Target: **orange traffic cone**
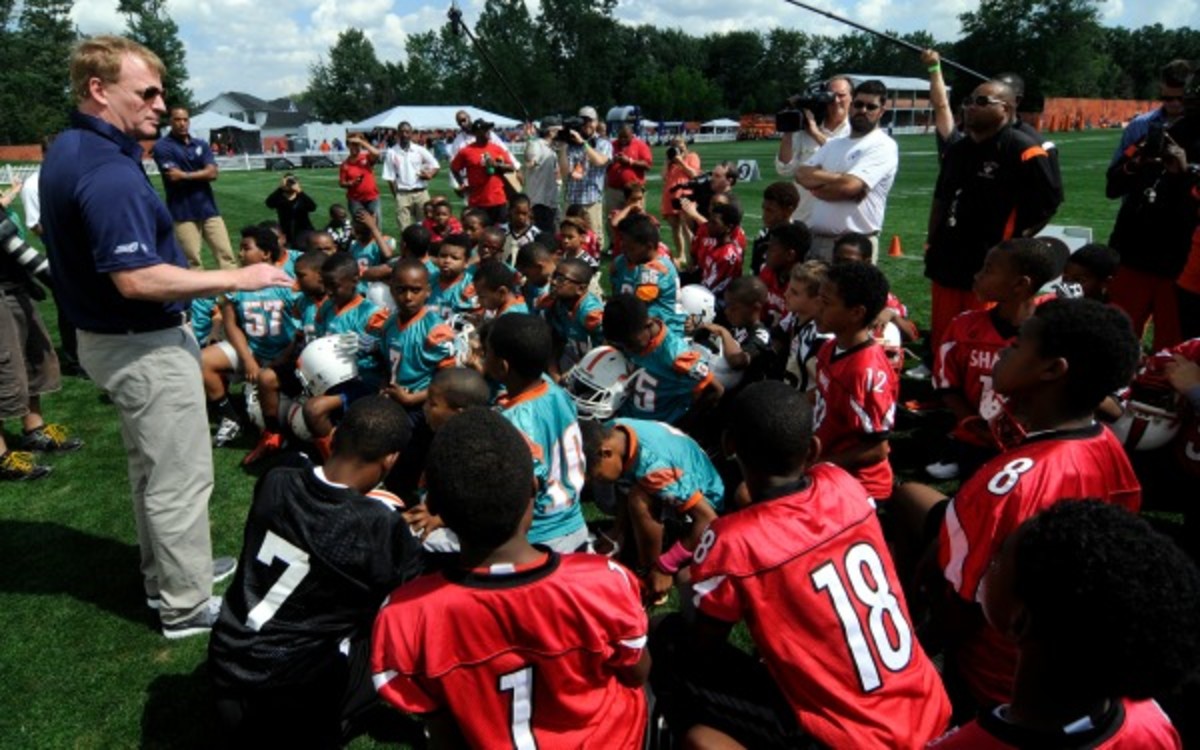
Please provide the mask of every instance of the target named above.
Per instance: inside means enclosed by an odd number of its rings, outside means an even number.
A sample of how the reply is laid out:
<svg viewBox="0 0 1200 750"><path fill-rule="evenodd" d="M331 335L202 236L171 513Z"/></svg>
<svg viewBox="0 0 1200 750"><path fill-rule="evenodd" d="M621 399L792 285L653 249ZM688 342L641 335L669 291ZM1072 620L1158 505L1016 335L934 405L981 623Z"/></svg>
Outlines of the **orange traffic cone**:
<svg viewBox="0 0 1200 750"><path fill-rule="evenodd" d="M903 253L901 247L901 242L898 235L893 235L888 252L889 257L903 257Z"/></svg>

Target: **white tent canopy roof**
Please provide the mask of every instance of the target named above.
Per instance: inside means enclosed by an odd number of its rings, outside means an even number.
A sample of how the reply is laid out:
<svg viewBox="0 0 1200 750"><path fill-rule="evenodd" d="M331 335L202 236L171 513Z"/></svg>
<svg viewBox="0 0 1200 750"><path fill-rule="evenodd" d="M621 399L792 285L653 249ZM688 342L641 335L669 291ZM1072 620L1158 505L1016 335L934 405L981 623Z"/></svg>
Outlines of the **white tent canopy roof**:
<svg viewBox="0 0 1200 750"><path fill-rule="evenodd" d="M395 128L401 120L409 122L415 131L428 130L453 130L459 128L454 117L458 111L466 111L472 120L481 118L494 123L497 128L513 128L521 125L520 121L474 107L466 106L421 106L399 105L350 126L349 130L370 130L376 128Z"/></svg>
<svg viewBox="0 0 1200 750"><path fill-rule="evenodd" d="M740 126L740 122L725 118L719 118L702 123L700 127L729 128L735 128Z"/></svg>
<svg viewBox="0 0 1200 750"><path fill-rule="evenodd" d="M215 112L203 112L190 118L189 130L192 135L202 140L210 141L211 131L223 129L228 127L250 132L260 132L260 127L254 124L237 120Z"/></svg>

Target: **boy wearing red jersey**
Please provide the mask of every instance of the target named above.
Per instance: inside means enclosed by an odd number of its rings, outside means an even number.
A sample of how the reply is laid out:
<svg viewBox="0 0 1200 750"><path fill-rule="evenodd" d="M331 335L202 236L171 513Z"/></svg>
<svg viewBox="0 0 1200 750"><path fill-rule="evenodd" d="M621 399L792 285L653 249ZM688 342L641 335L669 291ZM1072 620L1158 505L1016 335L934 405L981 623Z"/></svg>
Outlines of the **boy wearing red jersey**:
<svg viewBox="0 0 1200 750"><path fill-rule="evenodd" d="M888 500L892 492L893 471L888 460L889 448L888 439L894 423L896 388L892 381L894 373L883 348L871 334L872 325L885 303L889 289L886 277L875 267L864 264L848 264L830 268L820 287L820 309L816 317L818 332L832 334L833 339L824 344L817 354L814 426L824 450L823 460L839 465L851 473L876 501Z"/></svg>
<svg viewBox="0 0 1200 750"><path fill-rule="evenodd" d="M996 454L998 449L987 428L987 423L998 415L1003 407L1003 397L996 394L992 380L992 370L1000 352L1015 340L1020 326L1033 315L1039 290L1060 273L1061 269L1049 245L1036 238L1022 238L1002 242L987 253L983 266L974 279L974 293L984 302L995 303L991 309L962 312L953 319L937 348L932 380L945 406L953 412L957 425L949 437L949 444L938 463L930 465L926 470L935 478L969 477L982 463Z"/></svg>
<svg viewBox="0 0 1200 750"><path fill-rule="evenodd" d="M982 619L980 582L1001 544L1020 524L1064 498L1094 497L1136 512L1141 504L1141 488L1119 441L1091 416L1101 400L1130 381L1140 350L1126 314L1088 299L1061 299L1044 302L1021 328L1017 343L1002 352L993 372L994 388L1007 399L1008 410L991 425L999 443L1009 449L988 462L949 499L930 487L908 482L897 489L894 507L907 521L911 533L937 535L937 560L944 583L933 596L947 631L947 681L966 689L953 694L958 708L991 707L1010 699L1017 659L1015 647Z"/></svg>
<svg viewBox="0 0 1200 750"><path fill-rule="evenodd" d="M1183 748L1180 738L1164 711L1150 698L1176 688L1200 658L1200 574L1179 548L1136 516L1110 504L1088 501L1060 503L1025 523L1004 542L987 575L982 606L989 623L1015 644L1020 653L1012 702L987 712L929 746L938 750L1007 750L1011 748L1096 748L1104 750L1140 750L1144 748Z"/></svg>
<svg viewBox="0 0 1200 750"><path fill-rule="evenodd" d="M814 741L827 748L919 748L945 729L951 709L937 672L917 640L871 499L851 476L832 464L810 465L820 450L812 434L812 412L803 394L778 381L750 385L734 402L738 416L726 434L726 451L735 452L753 504L711 523L696 549L690 572L697 615L690 627L678 616L669 616L654 633L652 685L672 731L685 737L685 747L802 747ZM734 624L745 619L761 661L725 642Z"/></svg>
<svg viewBox="0 0 1200 750"><path fill-rule="evenodd" d="M459 536L462 551L455 565L395 590L374 625L372 667L376 687L384 701L426 720L434 747L597 748L641 748L648 710L641 688L649 672L649 656L645 648L647 622L634 575L605 557L583 554L559 554L527 543L532 517L533 463L522 434L498 413L473 408L451 418L435 435L427 465L428 506Z"/></svg>

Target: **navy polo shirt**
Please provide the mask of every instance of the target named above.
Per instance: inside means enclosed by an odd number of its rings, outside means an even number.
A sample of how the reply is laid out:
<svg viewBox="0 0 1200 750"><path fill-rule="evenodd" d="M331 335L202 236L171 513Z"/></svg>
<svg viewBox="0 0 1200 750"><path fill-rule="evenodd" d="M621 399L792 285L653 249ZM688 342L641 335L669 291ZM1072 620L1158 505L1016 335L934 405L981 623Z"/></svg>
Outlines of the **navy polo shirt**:
<svg viewBox="0 0 1200 750"><path fill-rule="evenodd" d="M185 172L199 171L215 162L209 144L191 136L186 144L169 133L157 142L151 152L163 179L168 209L174 221L203 221L219 215L210 181L204 180L182 180L171 182L166 179L165 172L168 168L178 168Z"/></svg>
<svg viewBox="0 0 1200 750"><path fill-rule="evenodd" d="M70 114L71 128L59 135L47 152L41 171L39 190L43 225L56 291L64 314L80 330L104 333L159 329L175 323L185 306L180 302L164 303L130 299L121 295L108 274L166 263L187 269L187 262L175 239L172 219L141 165L142 145L104 121L75 111Z"/></svg>

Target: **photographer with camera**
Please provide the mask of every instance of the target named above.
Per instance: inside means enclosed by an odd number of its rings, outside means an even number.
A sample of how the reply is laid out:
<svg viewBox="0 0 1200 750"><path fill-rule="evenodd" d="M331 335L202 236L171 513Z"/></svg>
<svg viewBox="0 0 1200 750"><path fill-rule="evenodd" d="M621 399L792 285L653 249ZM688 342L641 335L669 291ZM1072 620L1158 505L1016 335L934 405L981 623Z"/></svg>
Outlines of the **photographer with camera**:
<svg viewBox="0 0 1200 750"><path fill-rule="evenodd" d="M689 223L683 216L678 199L674 197L674 189L689 182L701 173L701 162L698 153L689 151L685 138L681 135L675 135L671 140L666 152L666 160L663 170L663 189L660 209L662 215L671 225L676 264L681 267L685 266L689 256L692 231Z"/></svg>
<svg viewBox="0 0 1200 750"><path fill-rule="evenodd" d="M1129 122L1107 173L1106 193L1109 198L1122 200L1108 245L1120 253L1120 266L1109 287L1110 302L1127 312L1139 334L1151 317L1154 322L1153 348L1156 352L1182 340L1180 311L1175 286L1187 258L1196 221L1196 204L1191 195L1193 180L1186 163L1200 161L1195 138L1198 115L1185 109L1185 93L1192 67L1185 60L1176 60L1163 67L1160 76L1160 107Z"/></svg>
<svg viewBox="0 0 1200 750"><path fill-rule="evenodd" d="M532 206L534 224L544 235L551 236L557 231L559 195L557 155L553 144L562 127L562 119L556 116L547 116L542 119L539 128L535 129L531 123L527 125L527 144L524 155L525 167L524 192L529 196Z"/></svg>
<svg viewBox="0 0 1200 750"><path fill-rule="evenodd" d="M606 226L603 205L606 169L612 158L613 150L610 142L596 136L598 115L592 106L584 106L579 110L578 118L567 118L559 135L558 153L559 173L564 182L567 205L581 205L586 212L591 226L600 235L602 247L608 246L603 234Z"/></svg>
<svg viewBox="0 0 1200 750"><path fill-rule="evenodd" d="M623 208L625 188L632 184L645 185L647 172L653 167L653 158L649 145L635 135L632 125L627 124L622 126L612 144L613 156L607 168L606 197L609 212Z"/></svg>
<svg viewBox="0 0 1200 750"><path fill-rule="evenodd" d="M168 134L158 140L152 150L152 155L163 180L167 206L173 220L176 239L192 269L203 268L200 253L202 239L210 247L220 268L237 268L226 226L216 206L211 183L218 179L218 169L209 144L189 134L190 114L186 108L176 106L170 110L170 126Z"/></svg>
<svg viewBox="0 0 1200 750"><path fill-rule="evenodd" d="M317 206L313 199L305 192L294 174L288 172L282 179L278 188L266 198L264 205L275 210L281 230L284 234L290 247L299 247L301 236L315 230L309 215L316 210Z"/></svg>
<svg viewBox="0 0 1200 750"><path fill-rule="evenodd" d="M50 474L51 468L36 462L34 452L66 452L82 447L82 441L68 436L63 426L46 424L41 412L41 395L59 390L61 386L59 361L47 330L38 313L35 300L44 300L46 295L39 283L50 286L49 265L44 256L26 243L19 229L18 218L9 207L22 188L21 180L16 180L9 189L0 195L0 305L0 351L6 355L0 363L0 423L8 419L21 419L23 430L15 450L10 450L0 430L0 480L35 480Z"/></svg>
<svg viewBox="0 0 1200 750"><path fill-rule="evenodd" d="M777 118L777 128L782 134L775 164L778 175L793 178L798 170L830 139L850 136L849 106L852 96L853 84L848 77L838 76L829 80L823 90L807 97L793 97L788 103L796 108L782 112ZM808 223L811 216L813 198L808 190L799 185L801 200L791 219ZM822 115L821 121L817 122L817 112Z"/></svg>

